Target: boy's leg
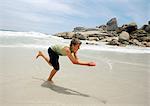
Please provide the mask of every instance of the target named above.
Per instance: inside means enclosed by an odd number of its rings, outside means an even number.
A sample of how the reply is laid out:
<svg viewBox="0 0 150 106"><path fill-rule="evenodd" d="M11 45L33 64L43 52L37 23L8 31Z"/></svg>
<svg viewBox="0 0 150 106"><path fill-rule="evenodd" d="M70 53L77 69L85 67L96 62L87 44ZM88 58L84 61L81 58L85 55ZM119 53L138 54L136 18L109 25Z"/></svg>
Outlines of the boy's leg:
<svg viewBox="0 0 150 106"><path fill-rule="evenodd" d="M47 63L52 66L50 62L48 61L50 60L43 52L39 51L36 57L36 59L40 56L44 58Z"/></svg>
<svg viewBox="0 0 150 106"><path fill-rule="evenodd" d="M57 71L54 69L53 69L50 74L48 80L48 81L52 81L52 79L56 73Z"/></svg>
<svg viewBox="0 0 150 106"><path fill-rule="evenodd" d="M49 59L43 52L39 51L37 57L36 55L36 59L40 56L44 58L47 63L52 66L50 62L49 63ZM56 73L58 71L54 69L53 69L50 74L48 80L48 81L52 81L52 79Z"/></svg>

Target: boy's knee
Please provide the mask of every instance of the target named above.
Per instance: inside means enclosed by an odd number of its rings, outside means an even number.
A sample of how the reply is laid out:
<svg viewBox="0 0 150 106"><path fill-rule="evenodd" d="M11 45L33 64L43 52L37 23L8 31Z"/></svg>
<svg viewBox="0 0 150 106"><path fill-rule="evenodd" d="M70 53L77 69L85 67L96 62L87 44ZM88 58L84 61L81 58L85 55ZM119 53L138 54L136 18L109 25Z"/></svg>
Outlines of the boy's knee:
<svg viewBox="0 0 150 106"><path fill-rule="evenodd" d="M55 66L54 69L58 71L60 68L59 66Z"/></svg>

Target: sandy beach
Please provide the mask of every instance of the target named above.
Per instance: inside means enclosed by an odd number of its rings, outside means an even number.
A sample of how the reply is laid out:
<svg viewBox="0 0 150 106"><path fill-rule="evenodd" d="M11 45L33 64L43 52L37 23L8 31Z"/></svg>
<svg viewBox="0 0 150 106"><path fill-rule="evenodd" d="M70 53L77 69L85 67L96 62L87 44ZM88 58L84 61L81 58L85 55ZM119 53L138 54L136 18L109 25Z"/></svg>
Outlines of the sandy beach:
<svg viewBox="0 0 150 106"><path fill-rule="evenodd" d="M126 53L114 52L96 51L80 50L78 54L81 60L85 60L94 61L97 63L97 67L88 67L84 66L74 65L70 62L68 58L64 57L60 57L60 62L61 68L54 78L54 84L46 81L52 67L51 67L41 58L34 60L36 53L38 49L25 48L21 48L1 47L0 50L0 106L149 106L150 104L150 58L150 54L138 53ZM48 52L44 49L45 53Z"/></svg>

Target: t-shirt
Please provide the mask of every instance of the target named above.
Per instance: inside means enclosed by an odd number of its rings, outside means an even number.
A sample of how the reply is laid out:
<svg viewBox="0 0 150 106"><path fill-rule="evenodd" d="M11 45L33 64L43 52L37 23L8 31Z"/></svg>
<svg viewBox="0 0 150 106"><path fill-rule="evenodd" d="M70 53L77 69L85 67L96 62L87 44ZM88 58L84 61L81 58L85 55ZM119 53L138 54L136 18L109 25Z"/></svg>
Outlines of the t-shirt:
<svg viewBox="0 0 150 106"><path fill-rule="evenodd" d="M62 56L66 56L67 55L65 49L63 48L67 46L64 45L55 45L50 48L57 54Z"/></svg>

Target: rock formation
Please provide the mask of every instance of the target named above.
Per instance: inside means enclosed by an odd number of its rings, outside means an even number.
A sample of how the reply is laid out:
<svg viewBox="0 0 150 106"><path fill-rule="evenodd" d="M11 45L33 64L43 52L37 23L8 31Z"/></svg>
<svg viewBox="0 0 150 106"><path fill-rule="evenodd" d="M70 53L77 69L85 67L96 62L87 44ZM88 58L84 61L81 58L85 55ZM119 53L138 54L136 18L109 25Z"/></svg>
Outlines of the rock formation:
<svg viewBox="0 0 150 106"><path fill-rule="evenodd" d="M108 45L114 45L121 46L132 45L144 47L150 47L150 22L149 20L148 25L144 25L140 28L138 30L138 27L136 23L134 22L128 23L130 24L125 24L120 27L118 27L117 20L116 18L113 18L107 22L106 25L104 25L96 26L96 28L92 28L78 27L74 28L73 31L69 32L56 33L55 36L62 37L65 39L72 39L74 37L78 38L82 40L96 41L99 42L107 42ZM88 42L87 44L89 44Z"/></svg>

